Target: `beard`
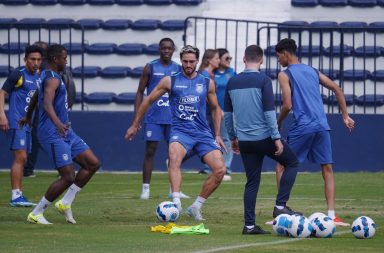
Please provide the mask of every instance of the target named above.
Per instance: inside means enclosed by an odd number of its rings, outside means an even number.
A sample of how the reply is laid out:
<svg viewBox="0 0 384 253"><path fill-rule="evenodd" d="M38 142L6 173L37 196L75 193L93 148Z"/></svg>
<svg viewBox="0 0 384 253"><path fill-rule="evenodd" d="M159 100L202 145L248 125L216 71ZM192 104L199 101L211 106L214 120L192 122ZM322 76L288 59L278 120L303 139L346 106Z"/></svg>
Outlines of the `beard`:
<svg viewBox="0 0 384 253"><path fill-rule="evenodd" d="M196 71L196 66L193 68L184 68L184 66L182 66L183 71L186 76L192 76Z"/></svg>

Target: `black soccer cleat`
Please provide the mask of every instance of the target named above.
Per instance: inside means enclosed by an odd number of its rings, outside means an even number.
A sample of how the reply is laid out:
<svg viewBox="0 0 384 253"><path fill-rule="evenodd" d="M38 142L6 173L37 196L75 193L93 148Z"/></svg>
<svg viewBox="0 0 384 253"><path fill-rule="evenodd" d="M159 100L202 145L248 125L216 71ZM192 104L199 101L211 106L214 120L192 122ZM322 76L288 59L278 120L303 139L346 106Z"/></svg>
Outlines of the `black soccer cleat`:
<svg viewBox="0 0 384 253"><path fill-rule="evenodd" d="M286 206L282 209L281 210L276 207L274 207L273 214L273 218L276 218L278 215L283 214L294 215L298 215L302 216L303 214L303 213L292 210L290 207Z"/></svg>
<svg viewBox="0 0 384 253"><path fill-rule="evenodd" d="M271 232L263 230L260 226L255 225L253 228L249 229L245 226L244 227L242 233L242 234L246 235L259 234L271 234Z"/></svg>

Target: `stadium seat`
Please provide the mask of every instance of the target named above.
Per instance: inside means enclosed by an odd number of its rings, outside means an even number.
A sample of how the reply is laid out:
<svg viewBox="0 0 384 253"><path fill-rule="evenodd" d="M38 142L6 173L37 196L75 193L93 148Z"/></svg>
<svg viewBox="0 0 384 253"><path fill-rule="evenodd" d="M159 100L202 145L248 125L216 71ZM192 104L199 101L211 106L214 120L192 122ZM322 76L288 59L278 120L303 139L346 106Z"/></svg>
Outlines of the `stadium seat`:
<svg viewBox="0 0 384 253"><path fill-rule="evenodd" d="M5 54L9 54L7 53L14 54L23 54L25 50L25 49L28 45L28 43L22 42L20 42L20 44L16 42L12 42L10 43L6 43L2 45L1 45L0 49L0 53Z"/></svg>
<svg viewBox="0 0 384 253"><path fill-rule="evenodd" d="M363 70L355 69L356 70L350 69L352 70L347 70L343 71L342 75L344 78L344 80L353 81L362 81L369 78L370 74L371 73L367 70Z"/></svg>
<svg viewBox="0 0 384 253"><path fill-rule="evenodd" d="M163 30L171 31L184 30L185 26L185 21L183 20L165 20L160 24L160 28Z"/></svg>
<svg viewBox="0 0 384 253"><path fill-rule="evenodd" d="M144 0L116 0L116 4L121 5L129 5L127 6L142 5L144 2Z"/></svg>
<svg viewBox="0 0 384 253"><path fill-rule="evenodd" d="M384 105L384 95L375 94L377 95L371 94L365 94L367 95L363 95L356 98L356 104L362 106L380 106Z"/></svg>
<svg viewBox="0 0 384 253"><path fill-rule="evenodd" d="M156 19L141 19L134 21L131 26L132 29L135 30L154 30L158 28L161 23L161 21Z"/></svg>
<svg viewBox="0 0 384 253"><path fill-rule="evenodd" d="M309 25L309 23L305 21L286 21L278 25L278 29L279 27L280 31L299 31L303 29L303 27L308 27Z"/></svg>
<svg viewBox="0 0 384 253"><path fill-rule="evenodd" d="M115 53L123 55L135 55L142 54L145 47L145 44L137 43L125 43L120 45L115 48Z"/></svg>
<svg viewBox="0 0 384 253"><path fill-rule="evenodd" d="M291 0L291 5L295 7L312 7L317 6L318 3L317 0Z"/></svg>
<svg viewBox="0 0 384 253"><path fill-rule="evenodd" d="M124 30L129 28L132 23L132 21L128 19L109 19L111 20L107 20L102 23L101 22L101 27L106 30Z"/></svg>
<svg viewBox="0 0 384 253"><path fill-rule="evenodd" d="M71 43L64 43L63 45L67 50L68 54L82 54L85 50L86 45L83 46L82 43L77 43L73 42Z"/></svg>
<svg viewBox="0 0 384 253"><path fill-rule="evenodd" d="M355 96L357 95L349 94L344 94L344 97L347 105L353 105L357 97ZM333 94L329 96L329 97L326 101L327 104L332 105L338 105L338 102L336 98L336 95Z"/></svg>
<svg viewBox="0 0 384 253"><path fill-rule="evenodd" d="M156 43L152 43L154 44L151 44L144 48L144 52L145 54L154 55L159 55L159 45Z"/></svg>
<svg viewBox="0 0 384 253"><path fill-rule="evenodd" d="M84 66L84 77L87 78L93 78L98 76L100 71L101 71L101 68L97 66ZM81 78L82 76L82 66L74 68L72 70L73 77L76 77Z"/></svg>
<svg viewBox="0 0 384 253"><path fill-rule="evenodd" d="M137 67L133 68L131 72L128 74L130 77L137 78L141 77L142 73L143 73L144 67Z"/></svg>
<svg viewBox="0 0 384 253"><path fill-rule="evenodd" d="M100 19L80 19L74 24L74 28L77 29L94 30L98 29L102 26L100 25L104 22Z"/></svg>
<svg viewBox="0 0 384 253"><path fill-rule="evenodd" d="M333 69L324 69L320 70L320 71L331 79L334 80L338 79L340 72L339 70Z"/></svg>
<svg viewBox="0 0 384 253"><path fill-rule="evenodd" d="M76 92L75 103L81 103L83 99L82 92ZM85 93L84 93L84 99L85 101L85 97L88 95Z"/></svg>
<svg viewBox="0 0 384 253"><path fill-rule="evenodd" d="M324 48L316 45L312 45L311 47L309 46L302 46L298 48L298 50L297 54L303 56L319 56L321 52L324 52Z"/></svg>
<svg viewBox="0 0 384 253"><path fill-rule="evenodd" d="M312 30L318 30L315 28L321 28L323 32L324 31L333 29L338 28L338 23L334 21L317 21L310 23L310 27L315 29ZM330 28L331 29L326 29L326 28Z"/></svg>
<svg viewBox="0 0 384 253"><path fill-rule="evenodd" d="M113 98L113 102L115 102L117 104L134 104L135 99L136 95L136 93L124 92L125 93L121 93L114 97Z"/></svg>
<svg viewBox="0 0 384 253"><path fill-rule="evenodd" d="M201 2L202 4L202 0L173 0L173 3L177 5L188 6L195 6L200 4Z"/></svg>
<svg viewBox="0 0 384 253"><path fill-rule="evenodd" d="M365 30L365 28L369 25L365 22L349 21L347 22L343 22L339 23L339 27L344 29L341 30L344 32L361 32Z"/></svg>
<svg viewBox="0 0 384 253"><path fill-rule="evenodd" d="M345 44L341 50L341 45L334 45L334 46L326 48L324 51L325 55L328 56L332 56L330 55L336 56L340 56L341 54L341 52L343 52L343 56L348 56L352 55L353 51L353 47L346 45Z"/></svg>
<svg viewBox="0 0 384 253"><path fill-rule="evenodd" d="M375 70L377 71L373 71L370 76L370 79L374 81L384 81L384 70Z"/></svg>
<svg viewBox="0 0 384 253"><path fill-rule="evenodd" d="M278 75L278 74L280 71L280 69L276 69L272 68L274 69L263 69L259 71L262 73L263 73L269 77L273 80L277 79Z"/></svg>
<svg viewBox="0 0 384 253"><path fill-rule="evenodd" d="M60 4L63 5L83 5L87 3L87 1L85 0L60 0Z"/></svg>
<svg viewBox="0 0 384 253"><path fill-rule="evenodd" d="M115 93L111 92L95 92L88 94L84 99L86 103L93 104L108 104L112 102L113 102L113 98L117 95Z"/></svg>
<svg viewBox="0 0 384 253"><path fill-rule="evenodd" d="M0 28L11 28L16 22L17 24L17 19L13 18L0 18Z"/></svg>
<svg viewBox="0 0 384 253"><path fill-rule="evenodd" d="M155 6L162 5L168 5L172 4L172 0L144 0L144 3L148 5L157 5Z"/></svg>
<svg viewBox="0 0 384 253"><path fill-rule="evenodd" d="M367 31L370 32L376 32L383 33L384 31L384 22L374 22L370 23L368 27L371 28Z"/></svg>
<svg viewBox="0 0 384 253"><path fill-rule="evenodd" d="M375 7L376 5L376 0L348 0L348 4L353 7L365 7L363 8L370 7Z"/></svg>
<svg viewBox="0 0 384 253"><path fill-rule="evenodd" d="M128 73L130 73L131 69L129 67L121 66L109 66L111 67L106 67L100 71L99 75L104 78L122 78L127 77Z"/></svg>
<svg viewBox="0 0 384 253"><path fill-rule="evenodd" d="M29 0L29 3L33 5L37 5L44 6L54 5L58 4L58 0Z"/></svg>
<svg viewBox="0 0 384 253"><path fill-rule="evenodd" d="M2 4L7 5L13 5L11 6L20 5L27 5L29 2L29 0L14 0L10 1L2 1Z"/></svg>
<svg viewBox="0 0 384 253"><path fill-rule="evenodd" d="M15 69L12 67L1 65L0 68L0 77L5 78L3 77L8 77L8 75Z"/></svg>
<svg viewBox="0 0 384 253"><path fill-rule="evenodd" d="M379 46L373 47L375 46L361 46L363 47L359 47L354 50L356 56L361 57L365 57L363 56L370 57L379 57L384 49L383 47Z"/></svg>
<svg viewBox="0 0 384 253"><path fill-rule="evenodd" d="M76 22L72 19L68 18L54 18L56 19L51 19L46 22L43 26L44 28L51 29L67 29L72 27L75 23Z"/></svg>
<svg viewBox="0 0 384 253"><path fill-rule="evenodd" d="M108 5L112 5L114 4L114 0L87 0L87 3L90 5L103 5L101 6Z"/></svg>
<svg viewBox="0 0 384 253"><path fill-rule="evenodd" d="M117 46L116 44L112 43L95 43L86 47L86 52L89 54L94 54L101 55L112 54Z"/></svg>
<svg viewBox="0 0 384 253"><path fill-rule="evenodd" d="M384 0L377 0L377 5L383 7L384 7Z"/></svg>
<svg viewBox="0 0 384 253"><path fill-rule="evenodd" d="M46 22L46 20L42 18L26 18L19 20L14 26L20 29L40 29Z"/></svg>
<svg viewBox="0 0 384 253"><path fill-rule="evenodd" d="M324 7L335 7L346 6L348 5L348 1L346 0L319 0L318 4Z"/></svg>

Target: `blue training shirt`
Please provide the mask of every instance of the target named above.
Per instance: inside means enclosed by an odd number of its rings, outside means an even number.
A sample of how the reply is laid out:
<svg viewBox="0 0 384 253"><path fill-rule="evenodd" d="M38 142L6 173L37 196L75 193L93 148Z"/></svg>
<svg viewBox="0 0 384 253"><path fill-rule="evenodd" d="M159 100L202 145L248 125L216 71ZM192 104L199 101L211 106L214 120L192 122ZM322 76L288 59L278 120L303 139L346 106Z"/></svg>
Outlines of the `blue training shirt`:
<svg viewBox="0 0 384 253"><path fill-rule="evenodd" d="M217 70L214 71L214 79L216 90L217 99L219 104L222 109L224 108L224 99L226 87L230 78L236 75L236 74L233 68L228 68L223 72L221 72Z"/></svg>
<svg viewBox="0 0 384 253"><path fill-rule="evenodd" d="M319 131L330 130L324 110L322 98L320 92L319 72L315 69L305 64L291 64L284 72L288 75L290 84L292 96L292 103L293 121L289 133L291 135L300 135Z"/></svg>
<svg viewBox="0 0 384 253"><path fill-rule="evenodd" d="M55 93L55 96L53 102L53 106L56 114L60 120L64 124L69 124L68 112L68 108L67 93L65 85L60 75L52 70L47 69L42 72L41 77L41 86L39 90L39 122L37 134L39 142L44 143L49 143L59 138L63 138L59 134L56 127L44 109L43 105L44 101L44 90L46 86L47 81L54 78L59 80L60 84Z"/></svg>
<svg viewBox="0 0 384 253"><path fill-rule="evenodd" d="M225 122L228 132L229 138L232 140L236 138L241 141L256 141L268 138L279 139L280 135L278 129L274 104L274 99L271 79L264 74L254 70L246 69L245 71L231 78L228 83L225 96L224 110L225 112Z"/></svg>
<svg viewBox="0 0 384 253"><path fill-rule="evenodd" d="M151 105L145 116L144 121L145 123L164 124L170 124L172 117L171 112L169 106L169 95L170 94L166 93ZM153 89L157 86L161 79L166 76L169 76L178 72L180 72L181 68L180 65L172 61L170 65L163 65L160 60L161 59L156 59L148 64L150 71L150 76L149 83L147 87L147 95L151 93Z"/></svg>
<svg viewBox="0 0 384 253"><path fill-rule="evenodd" d="M9 127L12 129L19 129L18 121L25 116L29 104L31 99L39 84L40 80L40 76L38 72L31 73L24 67L19 67L10 74L3 85L2 89L9 94L9 110L8 115ZM24 128L30 132L30 128L27 124Z"/></svg>

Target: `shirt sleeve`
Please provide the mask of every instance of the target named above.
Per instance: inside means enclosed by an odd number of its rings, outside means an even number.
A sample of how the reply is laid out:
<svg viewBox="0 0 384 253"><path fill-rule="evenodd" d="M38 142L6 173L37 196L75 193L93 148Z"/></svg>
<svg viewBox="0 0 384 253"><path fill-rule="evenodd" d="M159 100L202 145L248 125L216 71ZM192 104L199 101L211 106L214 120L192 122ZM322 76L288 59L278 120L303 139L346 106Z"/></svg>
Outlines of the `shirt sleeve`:
<svg viewBox="0 0 384 253"><path fill-rule="evenodd" d="M276 139L280 139L281 137L279 132L278 129L274 104L274 98L271 79L268 78L265 83L262 90L262 99L264 115L267 123L271 130L271 138L275 140Z"/></svg>
<svg viewBox="0 0 384 253"><path fill-rule="evenodd" d="M234 126L233 113L233 109L232 102L228 89L228 85L227 85L224 97L224 117L225 125L227 129L228 135L230 140L236 139L237 138Z"/></svg>
<svg viewBox="0 0 384 253"><path fill-rule="evenodd" d="M2 89L8 93L9 94L17 87L19 86L19 80L22 82L20 79L22 77L22 73L18 70L14 70L9 76L4 83L2 87ZM22 83L20 83L21 86Z"/></svg>

